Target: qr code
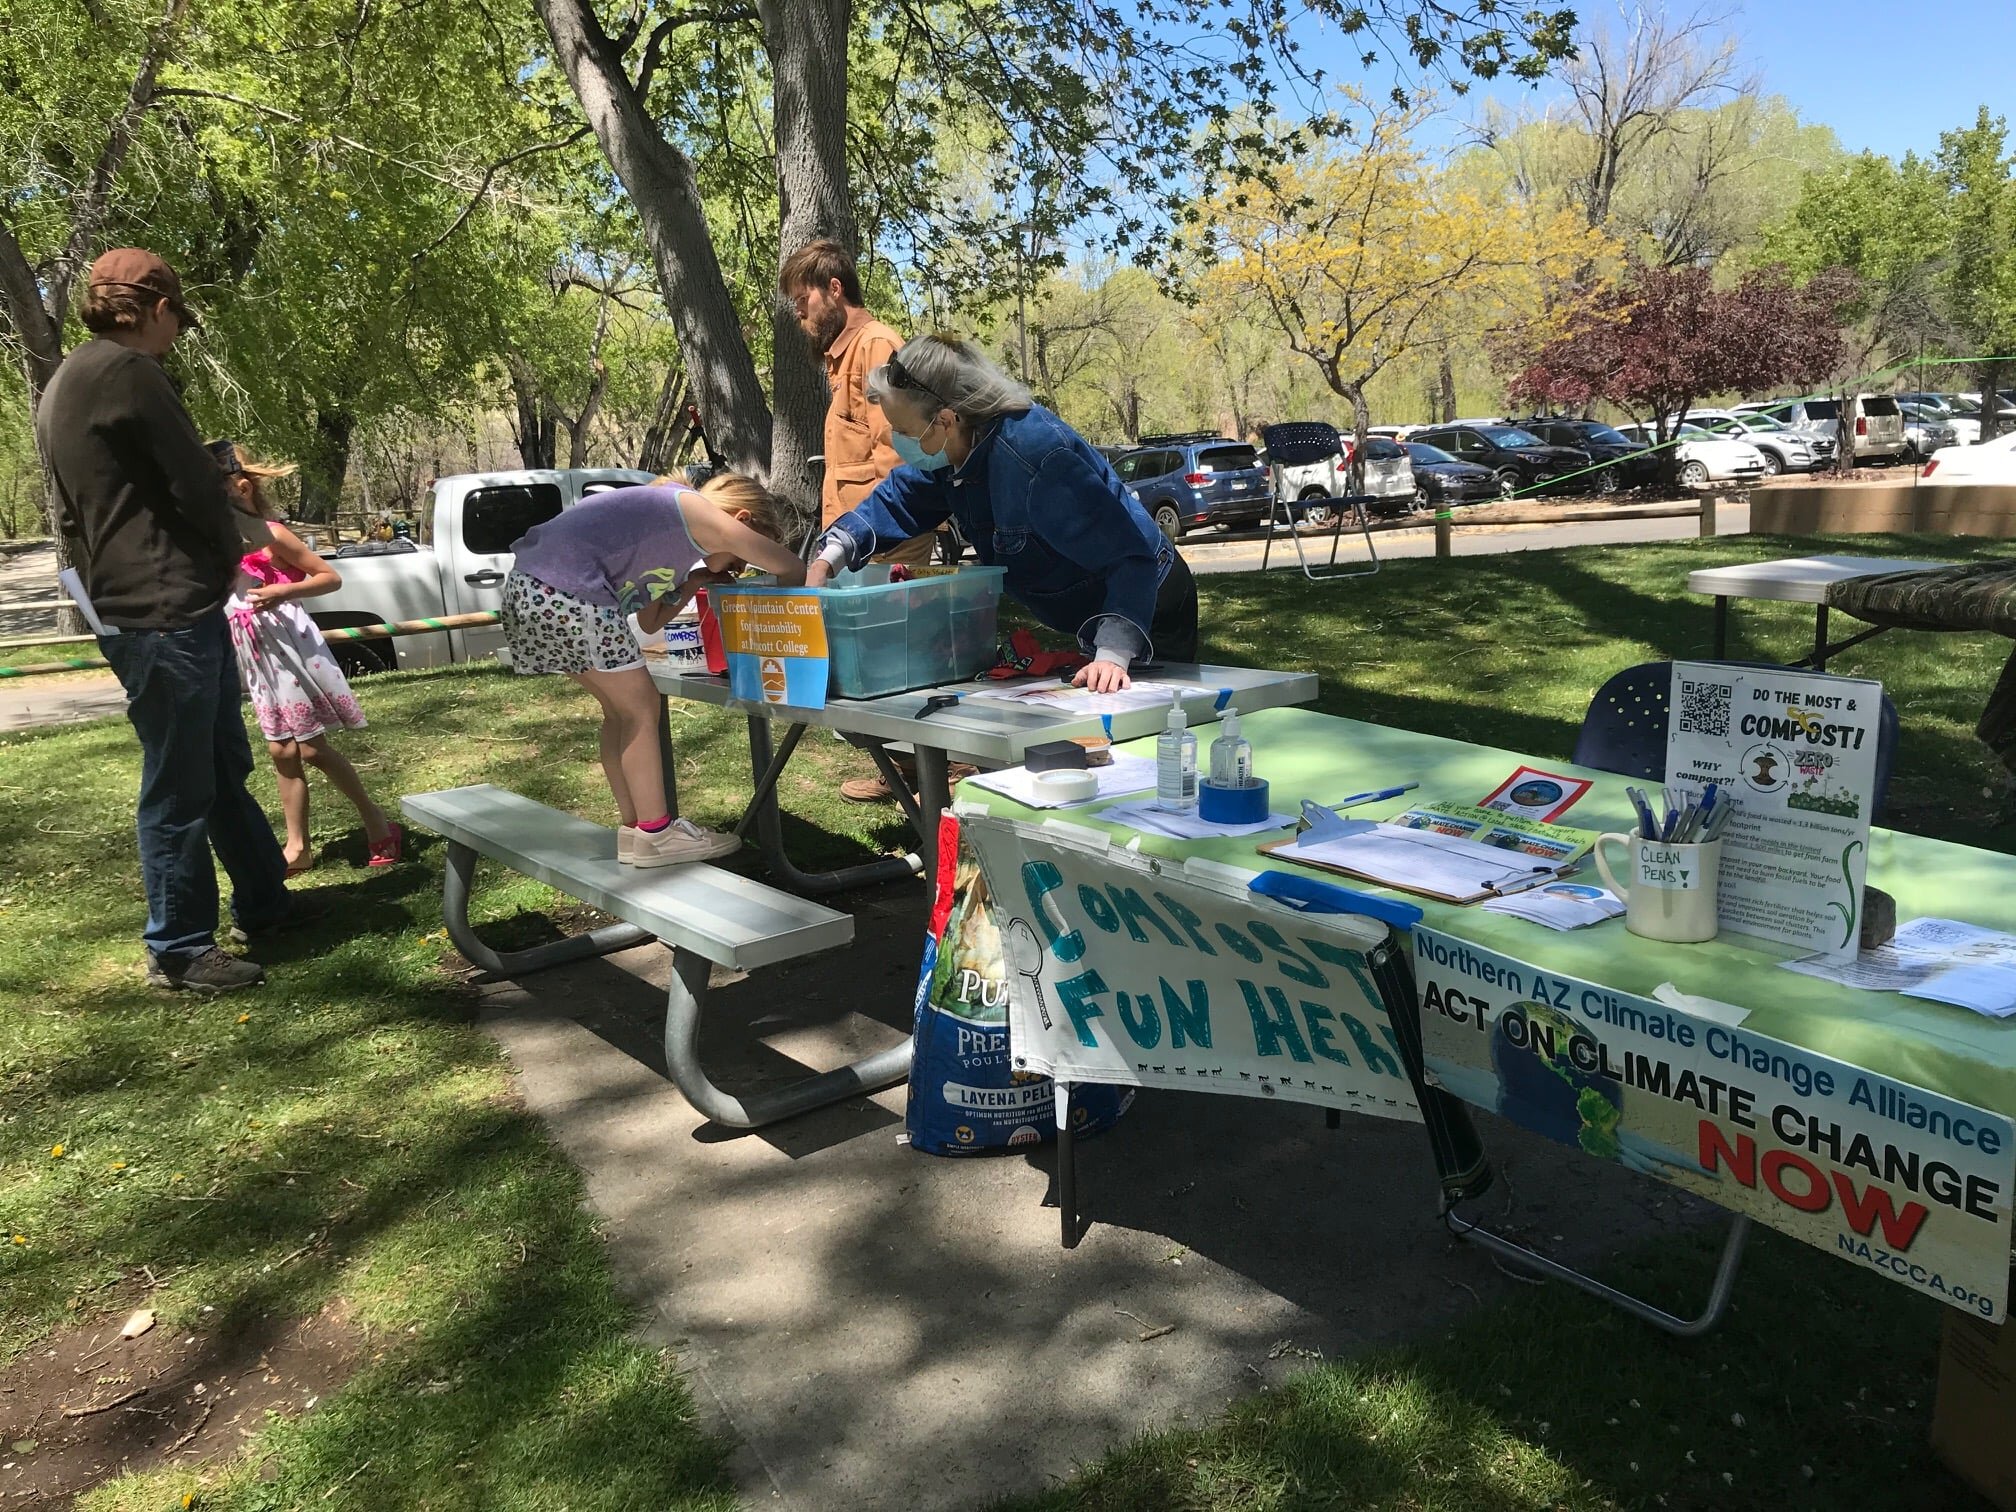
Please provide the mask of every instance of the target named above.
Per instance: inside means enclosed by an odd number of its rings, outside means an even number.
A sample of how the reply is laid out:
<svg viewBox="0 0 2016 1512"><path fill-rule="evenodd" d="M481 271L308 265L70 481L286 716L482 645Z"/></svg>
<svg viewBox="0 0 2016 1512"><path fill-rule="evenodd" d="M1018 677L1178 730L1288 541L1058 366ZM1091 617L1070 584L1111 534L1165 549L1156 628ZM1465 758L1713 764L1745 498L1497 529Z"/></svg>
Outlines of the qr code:
<svg viewBox="0 0 2016 1512"><path fill-rule="evenodd" d="M1728 736L1733 685L1725 683L1699 682L1682 679L1678 729L1684 733L1696 733L1712 737Z"/></svg>

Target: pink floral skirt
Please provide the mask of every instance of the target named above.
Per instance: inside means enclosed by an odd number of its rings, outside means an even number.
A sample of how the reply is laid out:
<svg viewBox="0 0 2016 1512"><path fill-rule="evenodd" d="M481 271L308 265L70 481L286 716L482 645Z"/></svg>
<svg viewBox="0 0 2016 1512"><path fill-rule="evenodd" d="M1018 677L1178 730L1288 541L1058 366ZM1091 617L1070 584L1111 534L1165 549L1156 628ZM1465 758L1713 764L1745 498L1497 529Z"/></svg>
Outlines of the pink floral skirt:
<svg viewBox="0 0 2016 1512"><path fill-rule="evenodd" d="M365 727L366 719L318 628L297 601L285 601L269 609L254 609L242 595L232 594L225 607L244 684L262 732L269 741L312 738L333 729Z"/></svg>

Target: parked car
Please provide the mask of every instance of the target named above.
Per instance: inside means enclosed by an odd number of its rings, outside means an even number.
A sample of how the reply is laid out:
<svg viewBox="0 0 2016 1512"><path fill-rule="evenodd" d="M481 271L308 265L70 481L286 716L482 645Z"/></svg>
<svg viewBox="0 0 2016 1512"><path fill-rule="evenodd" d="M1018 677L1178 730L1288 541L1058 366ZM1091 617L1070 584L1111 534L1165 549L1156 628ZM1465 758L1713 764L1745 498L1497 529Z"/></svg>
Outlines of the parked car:
<svg viewBox="0 0 2016 1512"><path fill-rule="evenodd" d="M1410 461L1414 486L1413 504L1419 510L1450 502L1466 502L1496 497L1501 492L1498 477L1489 467L1463 461L1434 445L1411 440L1403 444Z"/></svg>
<svg viewBox="0 0 2016 1512"><path fill-rule="evenodd" d="M1701 488L1715 482L1754 482L1767 476L1765 457L1755 446L1683 421L1675 427L1675 436L1670 448L1674 477L1682 487ZM1656 443L1656 431L1651 427L1636 424L1620 427L1622 433L1648 446Z"/></svg>
<svg viewBox="0 0 2016 1512"><path fill-rule="evenodd" d="M1935 453L1924 465L1920 475L1924 481L1941 484L2016 487L2016 431L2011 431L1973 446L1945 448Z"/></svg>
<svg viewBox="0 0 2016 1512"><path fill-rule="evenodd" d="M1273 469L1278 481L1277 495L1284 504L1309 506L1293 511L1298 517L1321 518L1325 512L1315 508L1316 502L1352 494L1350 461L1355 449L1355 436L1342 436L1343 455L1317 463ZM1361 493L1376 500L1412 502L1415 484L1406 454L1397 442L1384 436L1368 435L1362 475Z"/></svg>
<svg viewBox="0 0 2016 1512"><path fill-rule="evenodd" d="M501 606L501 586L513 562L512 545L530 529L595 493L652 481L652 474L632 469L528 470L438 478L422 520L420 541L365 542L325 552L344 579L340 590L305 603L317 625L333 628L496 610ZM494 656L505 642L499 625L370 641L338 642L331 649L348 674L430 666Z"/></svg>
<svg viewBox="0 0 2016 1512"><path fill-rule="evenodd" d="M1954 432L1954 445L1973 445L1981 439L1978 407L1963 409L1954 402L1954 397L1930 392L1899 393L1896 397L1908 420L1915 412L1937 420L1951 427Z"/></svg>
<svg viewBox="0 0 2016 1512"><path fill-rule="evenodd" d="M1853 462L1888 463L1902 457L1906 446L1903 417L1894 398L1886 394L1861 393L1850 397L1848 417L1854 442ZM1745 403L1734 406L1735 411L1761 413L1792 426L1837 428L1841 414L1841 401L1831 397L1806 397Z"/></svg>
<svg viewBox="0 0 2016 1512"><path fill-rule="evenodd" d="M1612 494L1654 483L1658 478L1660 462L1656 454L1606 423L1576 418L1536 416L1514 422L1518 427L1551 444L1578 449L1586 453L1602 469L1575 480L1588 491L1599 494Z"/></svg>
<svg viewBox="0 0 2016 1512"><path fill-rule="evenodd" d="M1835 441L1832 426L1822 430L1791 426L1761 413L1697 408L1681 418L1704 429L1728 435L1754 446L1764 456L1767 476L1790 472L1809 472L1828 463L1834 455Z"/></svg>
<svg viewBox="0 0 2016 1512"><path fill-rule="evenodd" d="M1113 465L1122 482L1132 487L1157 525L1170 540L1179 539L1187 530L1204 525L1245 526L1264 519L1271 506L1271 479L1252 445L1213 434L1144 437L1143 446L1120 457Z"/></svg>
<svg viewBox="0 0 2016 1512"><path fill-rule="evenodd" d="M1906 459L1914 463L1923 461L1942 448L1961 445L1961 440L1956 426L1937 412L1901 399L1897 404L1904 419L1906 440ZM1973 427L1978 441L1978 423Z"/></svg>
<svg viewBox="0 0 2016 1512"><path fill-rule="evenodd" d="M1590 465L1589 455L1581 449L1549 444L1517 426L1495 423L1458 424L1429 427L1411 433L1409 440L1435 446L1463 461L1491 469L1498 480L1499 492L1504 496L1550 483L1566 474L1581 471Z"/></svg>

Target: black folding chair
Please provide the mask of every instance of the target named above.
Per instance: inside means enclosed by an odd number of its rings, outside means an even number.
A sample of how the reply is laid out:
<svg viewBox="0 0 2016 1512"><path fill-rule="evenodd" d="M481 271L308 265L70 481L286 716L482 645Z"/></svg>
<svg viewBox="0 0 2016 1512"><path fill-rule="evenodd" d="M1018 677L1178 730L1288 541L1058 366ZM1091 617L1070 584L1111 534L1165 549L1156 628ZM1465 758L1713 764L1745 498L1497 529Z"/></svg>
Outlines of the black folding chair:
<svg viewBox="0 0 2016 1512"><path fill-rule="evenodd" d="M1275 531L1284 523L1290 534L1302 572L1312 582L1376 574L1380 565L1370 531L1367 496L1354 494L1331 498L1330 558L1320 571L1312 567L1305 552L1302 533L1297 527L1296 506L1283 497L1283 469L1343 459L1344 449L1339 430L1325 421L1279 423L1261 428L1261 439L1268 456L1273 499L1267 540L1263 550L1263 572L1268 568ZM1338 558L1345 513L1348 508L1364 540L1370 563L1365 569L1339 567Z"/></svg>

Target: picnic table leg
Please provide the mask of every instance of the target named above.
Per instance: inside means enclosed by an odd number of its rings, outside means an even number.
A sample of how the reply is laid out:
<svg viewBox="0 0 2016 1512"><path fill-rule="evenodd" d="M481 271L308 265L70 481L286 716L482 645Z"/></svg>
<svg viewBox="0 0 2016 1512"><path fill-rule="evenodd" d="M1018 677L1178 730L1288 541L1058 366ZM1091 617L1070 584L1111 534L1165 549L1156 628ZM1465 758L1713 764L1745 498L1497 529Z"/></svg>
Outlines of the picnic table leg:
<svg viewBox="0 0 2016 1512"><path fill-rule="evenodd" d="M1707 1333L1721 1320L1731 1295L1751 1222L1745 1215L1732 1218L1706 1305L1698 1315L1687 1320L1600 1281L1567 1265L1457 1216L1454 1201L1445 1203L1444 1219L1451 1232L1527 1269L1568 1284L1608 1302L1642 1320L1677 1336L1694 1337Z"/></svg>
<svg viewBox="0 0 2016 1512"><path fill-rule="evenodd" d="M628 948L653 938L651 932L631 923L616 923L579 935L516 951L498 952L476 937L467 914L477 852L451 839L448 843L443 896L444 921L450 940L466 959L484 971L501 976L514 976L570 961Z"/></svg>
<svg viewBox="0 0 2016 1512"><path fill-rule="evenodd" d="M919 812L915 819L927 883L935 890L938 852L936 838L942 813L951 805L947 754L944 750L919 744L915 748L918 777Z"/></svg>
<svg viewBox="0 0 2016 1512"><path fill-rule="evenodd" d="M1070 1083L1055 1082L1055 1111L1057 1127L1057 1185L1062 1247L1073 1250L1079 1241L1075 1138L1070 1119Z"/></svg>
<svg viewBox="0 0 2016 1512"><path fill-rule="evenodd" d="M1824 602L1816 606L1813 663L1814 670L1824 673L1829 656L1829 650L1827 642L1828 607Z"/></svg>
<svg viewBox="0 0 2016 1512"><path fill-rule="evenodd" d="M913 1049L910 1039L835 1070L818 1073L779 1089L738 1097L715 1086L700 1065L698 1045L700 1015L706 999L712 963L692 951L675 949L664 1032L664 1049L669 1076L691 1105L713 1122L732 1128L754 1129L834 1103L866 1095L903 1081L909 1073Z"/></svg>
<svg viewBox="0 0 2016 1512"><path fill-rule="evenodd" d="M1729 618L1729 596L1718 594L1715 599L1713 643L1713 657L1717 660L1726 660Z"/></svg>
<svg viewBox="0 0 2016 1512"><path fill-rule="evenodd" d="M823 873L807 873L796 866L785 851L782 830L782 818L773 777L766 792L759 792L755 826L766 867L784 886L803 895L818 896L888 881L909 880L918 874L909 857L887 857ZM753 714L748 720L752 778L760 784L773 766L773 752L769 719Z"/></svg>
<svg viewBox="0 0 2016 1512"><path fill-rule="evenodd" d="M658 720L663 784L668 814L675 819L679 816L675 759L668 698L662 695L659 699L659 713Z"/></svg>

